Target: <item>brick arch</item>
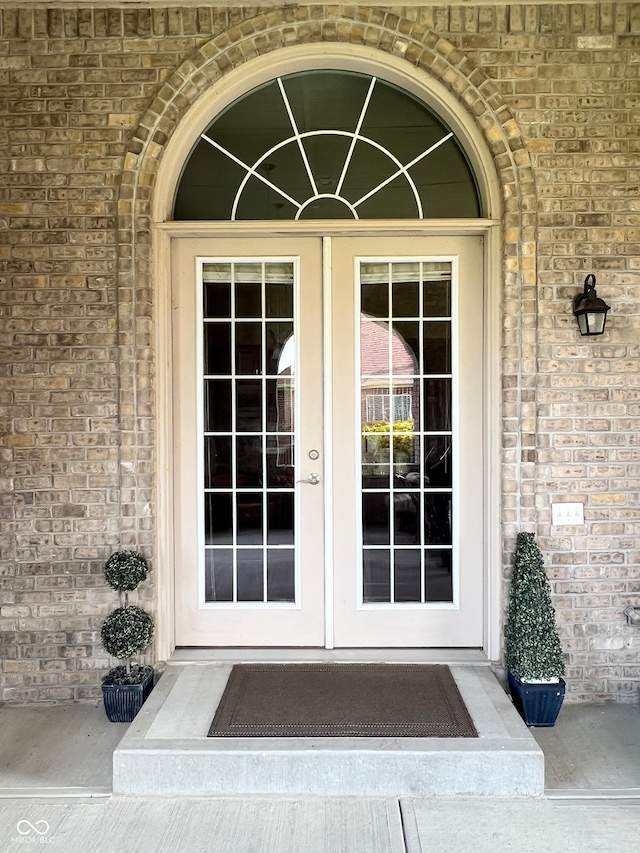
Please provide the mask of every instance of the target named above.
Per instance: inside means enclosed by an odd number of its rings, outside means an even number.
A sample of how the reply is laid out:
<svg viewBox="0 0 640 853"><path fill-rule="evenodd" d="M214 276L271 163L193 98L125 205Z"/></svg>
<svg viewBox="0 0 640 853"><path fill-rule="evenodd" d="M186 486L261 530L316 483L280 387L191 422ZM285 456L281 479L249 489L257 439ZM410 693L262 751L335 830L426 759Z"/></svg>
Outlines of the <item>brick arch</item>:
<svg viewBox="0 0 640 853"><path fill-rule="evenodd" d="M230 28L206 42L167 79L141 120L130 141L122 176L120 216L125 217L148 215L151 190L166 144L187 110L219 79L231 70L258 56L291 46L325 42L356 44L379 50L401 59L423 71L446 87L473 117L492 156L502 191L506 229L518 225L509 215L526 210L535 213L534 188L529 156L515 117L492 80L455 46L423 25L379 9L349 6L286 8L266 12ZM121 222L127 228L131 223Z"/></svg>
<svg viewBox="0 0 640 853"><path fill-rule="evenodd" d="M503 315L513 319L502 343L504 402L517 407L517 424L525 418L535 419L535 402L530 402L531 387L527 388L522 366L536 362L535 341L526 353L524 329L537 324L537 295L535 262L536 194L529 154L514 115L493 81L453 44L421 24L381 9L355 6L301 6L269 10L229 28L202 44L163 84L133 134L124 161L118 206L120 312L119 317L122 353L122 411L131 410L131 391L140 381L151 382L152 361L142 333L136 327L143 313L136 303L145 302L150 320L153 315L152 301L150 239L153 188L166 145L189 108L225 74L255 58L291 46L326 42L360 45L395 56L441 83L473 118L492 157L502 196ZM505 530L508 538L524 525L535 523L535 509L527 503L525 480L533 481L534 472L529 461L535 452L535 426L525 431L516 426L507 443L514 455L503 463L502 480L516 486L516 525ZM125 433L141 422L135 412L122 420L123 446L140 446L139 440L127 442ZM150 507L130 493L138 508L128 514L143 519Z"/></svg>

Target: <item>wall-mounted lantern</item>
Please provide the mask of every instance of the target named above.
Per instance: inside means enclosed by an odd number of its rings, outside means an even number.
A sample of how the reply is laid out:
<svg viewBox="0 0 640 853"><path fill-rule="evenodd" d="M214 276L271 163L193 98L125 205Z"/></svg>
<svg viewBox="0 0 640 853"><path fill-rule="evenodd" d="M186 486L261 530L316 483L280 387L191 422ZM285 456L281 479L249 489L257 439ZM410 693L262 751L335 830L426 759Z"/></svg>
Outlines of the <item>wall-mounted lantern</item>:
<svg viewBox="0 0 640 853"><path fill-rule="evenodd" d="M573 311L578 323L581 335L586 336L601 335L604 331L607 312L611 309L604 301L597 296L595 275L589 274L585 279L583 292L575 297L573 305Z"/></svg>

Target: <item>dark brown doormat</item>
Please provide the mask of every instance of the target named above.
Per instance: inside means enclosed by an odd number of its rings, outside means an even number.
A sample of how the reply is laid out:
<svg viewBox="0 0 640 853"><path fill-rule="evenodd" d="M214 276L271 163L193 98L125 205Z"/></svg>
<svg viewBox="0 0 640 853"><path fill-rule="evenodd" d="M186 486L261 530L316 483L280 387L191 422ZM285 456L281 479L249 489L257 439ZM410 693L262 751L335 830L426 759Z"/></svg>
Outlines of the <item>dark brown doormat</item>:
<svg viewBox="0 0 640 853"><path fill-rule="evenodd" d="M386 665L314 664L252 665L234 666L209 731L209 737L438 737L446 738L478 736L449 668L443 665Z"/></svg>

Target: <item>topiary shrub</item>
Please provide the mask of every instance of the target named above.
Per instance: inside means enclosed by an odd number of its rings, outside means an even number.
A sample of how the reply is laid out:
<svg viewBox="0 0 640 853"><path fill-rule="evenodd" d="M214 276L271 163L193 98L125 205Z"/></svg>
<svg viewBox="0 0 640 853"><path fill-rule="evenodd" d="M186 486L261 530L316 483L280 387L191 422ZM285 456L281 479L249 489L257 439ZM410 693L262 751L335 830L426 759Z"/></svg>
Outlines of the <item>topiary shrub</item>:
<svg viewBox="0 0 640 853"><path fill-rule="evenodd" d="M143 555L133 550L124 550L115 553L107 560L104 571L107 582L112 588L118 591L134 591L148 576L148 564Z"/></svg>
<svg viewBox="0 0 640 853"><path fill-rule="evenodd" d="M143 555L133 550L123 550L112 554L105 564L105 577L110 586L120 593L121 605L106 618L101 630L102 643L106 651L115 658L125 661L124 665L113 667L102 680L104 685L143 683L154 669L150 666L132 664L131 658L145 649L153 639L154 631L154 621L152 616L139 605L129 605L129 592L135 590L148 576L148 564Z"/></svg>
<svg viewBox="0 0 640 853"><path fill-rule="evenodd" d="M557 630L549 583L544 568L543 557L532 533L518 533L509 597L505 646L505 668L519 681L560 679L565 671L563 655Z"/></svg>
<svg viewBox="0 0 640 853"><path fill-rule="evenodd" d="M118 659L129 659L137 653L143 650L153 639L154 625L152 617L142 608L138 606L128 606L116 609L107 618L103 624L101 634L103 645L107 652Z"/></svg>

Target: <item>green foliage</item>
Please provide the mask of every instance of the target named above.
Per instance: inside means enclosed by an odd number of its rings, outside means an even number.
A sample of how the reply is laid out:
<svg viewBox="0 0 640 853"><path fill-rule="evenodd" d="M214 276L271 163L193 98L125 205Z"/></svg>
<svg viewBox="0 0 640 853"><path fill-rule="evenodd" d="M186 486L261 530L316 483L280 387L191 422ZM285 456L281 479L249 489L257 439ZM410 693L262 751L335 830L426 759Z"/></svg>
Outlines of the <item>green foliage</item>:
<svg viewBox="0 0 640 853"><path fill-rule="evenodd" d="M414 431L414 420L410 419L403 421L394 421L393 426L393 447L395 455L401 453L411 457L414 452L415 438ZM367 423L363 425L363 432L369 439L374 433L378 449L388 449L390 445L390 426L389 422L380 422Z"/></svg>
<svg viewBox="0 0 640 853"><path fill-rule="evenodd" d="M102 642L105 649L111 656L125 661L124 665L114 667L103 678L103 685L119 684L123 685L143 683L148 673L153 671L153 667L132 664L131 657L145 649L154 637L154 621L152 616L140 606L128 604L128 594L147 578L149 569L145 557L137 551L129 550L121 550L111 555L104 566L105 577L109 585L119 592L125 606L117 608L105 619L101 631Z"/></svg>
<svg viewBox="0 0 640 853"><path fill-rule="evenodd" d="M145 665L134 664L128 668L124 665L117 666L111 669L108 674L103 677L102 683L106 685L115 685L142 684L153 671L153 667Z"/></svg>
<svg viewBox="0 0 640 853"><path fill-rule="evenodd" d="M148 572L148 565L143 555L133 550L122 550L111 555L105 565L104 573L108 584L117 591L130 591L136 589L139 584L147 578Z"/></svg>
<svg viewBox="0 0 640 853"><path fill-rule="evenodd" d="M517 539L514 566L510 587L505 645L505 667L517 680L546 679L557 678L564 675L564 660L555 622L555 615L548 581L544 568L542 555L532 533L519 533Z"/></svg>
<svg viewBox="0 0 640 853"><path fill-rule="evenodd" d="M108 653L119 659L129 658L144 649L152 641L154 630L153 618L141 607L133 605L125 607L118 608L109 615L103 624L101 632L103 646Z"/></svg>

